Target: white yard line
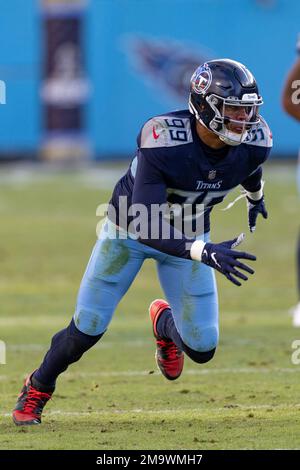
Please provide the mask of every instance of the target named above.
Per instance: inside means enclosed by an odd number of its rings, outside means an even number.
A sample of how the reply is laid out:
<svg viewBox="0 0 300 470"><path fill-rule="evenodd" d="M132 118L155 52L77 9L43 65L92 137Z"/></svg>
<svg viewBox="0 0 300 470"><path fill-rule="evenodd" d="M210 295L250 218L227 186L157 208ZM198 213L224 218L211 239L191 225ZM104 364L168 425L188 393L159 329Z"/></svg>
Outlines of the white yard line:
<svg viewBox="0 0 300 470"><path fill-rule="evenodd" d="M173 409L164 409L152 410L140 408L132 409L122 409L102 410L75 412L59 410L53 410L45 413L45 417L58 416L62 416L77 417L75 416L81 417L94 415L95 416L110 416L113 414L119 415L126 414L136 414L159 415L166 414L177 415L182 415L182 413L190 413L192 414L204 412L214 413L225 412L236 410L242 410L247 411L271 409L273 410L282 409L300 409L300 403L295 404L287 403L281 403L276 405L269 403L257 405L249 404L234 404L225 405L222 407L210 407L212 408L204 407L191 408ZM0 413L0 417L11 417L11 413Z"/></svg>
<svg viewBox="0 0 300 470"><path fill-rule="evenodd" d="M254 374L277 373L300 373L300 367L288 368L229 368L218 368L214 369L204 368L199 367L199 369L188 369L184 371L184 374L193 376L202 375L236 374ZM155 370L156 371L126 371L96 372L69 372L65 374L65 377L72 378L80 377L84 378L95 377L116 377L120 376L125 377L154 375L152 374L160 375L160 372Z"/></svg>
<svg viewBox="0 0 300 470"><path fill-rule="evenodd" d="M270 374L274 373L285 374L300 374L300 367L295 367L293 368L243 368L210 368L188 369L184 371L185 375L195 376L202 375L211 375L234 374ZM62 379L90 378L113 377L131 377L135 376L139 377L153 375L160 375L160 372L156 370L132 371L128 370L126 371L96 372L67 372L63 374ZM11 380L11 376L5 375L0 375L0 381L3 382Z"/></svg>

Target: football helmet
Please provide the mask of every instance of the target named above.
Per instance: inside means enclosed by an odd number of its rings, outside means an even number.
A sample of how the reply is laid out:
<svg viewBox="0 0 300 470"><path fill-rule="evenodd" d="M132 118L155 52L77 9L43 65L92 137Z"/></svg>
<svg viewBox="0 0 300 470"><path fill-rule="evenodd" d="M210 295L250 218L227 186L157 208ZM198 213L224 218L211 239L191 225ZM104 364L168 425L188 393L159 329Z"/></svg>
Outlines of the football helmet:
<svg viewBox="0 0 300 470"><path fill-rule="evenodd" d="M199 122L211 131L218 135L220 139L229 145L237 146L246 140L250 131L256 129L260 123L259 110L259 106L263 104L263 100L259 93L258 87L255 79L251 72L241 63L228 59L210 60L199 66L192 75L190 86L189 109Z"/></svg>

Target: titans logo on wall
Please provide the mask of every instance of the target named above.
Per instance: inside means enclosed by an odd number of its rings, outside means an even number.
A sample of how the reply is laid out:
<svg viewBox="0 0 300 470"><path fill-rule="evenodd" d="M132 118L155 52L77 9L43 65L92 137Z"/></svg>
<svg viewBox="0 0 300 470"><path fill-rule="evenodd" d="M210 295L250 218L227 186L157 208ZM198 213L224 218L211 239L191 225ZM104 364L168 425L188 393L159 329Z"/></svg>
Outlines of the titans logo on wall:
<svg viewBox="0 0 300 470"><path fill-rule="evenodd" d="M207 52L203 53L189 49L181 43L176 41L147 39L139 37L131 37L126 43L126 48L129 53L130 58L133 59L134 66L138 69L142 76L152 83L157 89L157 84L163 87L171 94L181 101L186 99L189 90L190 78L195 68L204 62L213 58Z"/></svg>

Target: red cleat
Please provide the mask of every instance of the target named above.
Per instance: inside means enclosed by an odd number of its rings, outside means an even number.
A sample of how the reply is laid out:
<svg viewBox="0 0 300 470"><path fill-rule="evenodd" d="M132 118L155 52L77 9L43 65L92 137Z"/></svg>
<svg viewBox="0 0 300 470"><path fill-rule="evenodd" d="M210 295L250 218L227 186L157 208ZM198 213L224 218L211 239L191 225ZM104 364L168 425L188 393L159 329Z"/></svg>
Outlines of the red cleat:
<svg viewBox="0 0 300 470"><path fill-rule="evenodd" d="M52 396L52 392L42 392L33 387L31 383L31 378L33 373L26 378L24 385L18 398L16 406L13 412L13 420L16 425L33 425L41 423L41 416L43 409L47 402Z"/></svg>
<svg viewBox="0 0 300 470"><path fill-rule="evenodd" d="M156 299L151 304L149 308L149 313L153 326L153 332L156 339L156 352L155 356L158 367L164 376L169 380L176 380L181 374L183 369L184 359L184 354L176 345L172 340L167 340L159 337L156 328L157 322L162 312L166 309L170 309L170 305L165 301L161 299Z"/></svg>

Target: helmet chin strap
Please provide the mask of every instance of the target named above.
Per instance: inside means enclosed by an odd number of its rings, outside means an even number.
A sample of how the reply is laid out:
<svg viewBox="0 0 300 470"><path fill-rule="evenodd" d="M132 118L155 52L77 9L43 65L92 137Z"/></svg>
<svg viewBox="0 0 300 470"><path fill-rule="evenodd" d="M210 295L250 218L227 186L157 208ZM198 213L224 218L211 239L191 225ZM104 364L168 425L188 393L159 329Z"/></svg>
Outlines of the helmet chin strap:
<svg viewBox="0 0 300 470"><path fill-rule="evenodd" d="M241 144L243 142L240 142L232 140L231 139L224 136L218 135L219 139L228 145L233 146L237 146Z"/></svg>
<svg viewBox="0 0 300 470"><path fill-rule="evenodd" d="M230 137L236 136L237 134L230 131L229 132L228 130L226 135L222 134L218 134L219 139L221 140L228 145L235 146L237 146L244 142L248 135L248 131L244 131L241 135L240 140L236 140Z"/></svg>

